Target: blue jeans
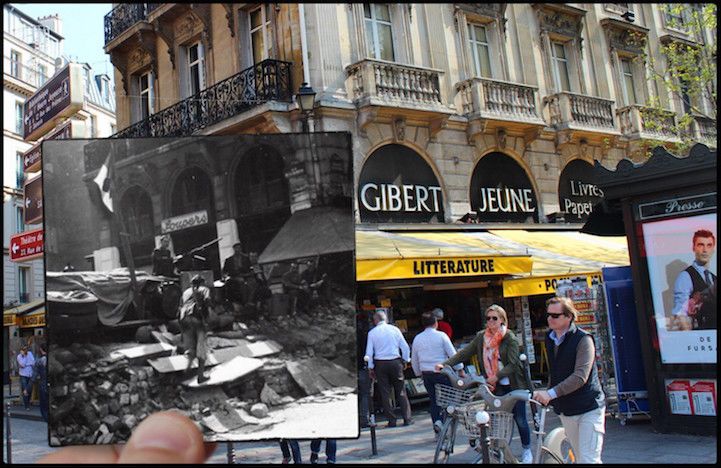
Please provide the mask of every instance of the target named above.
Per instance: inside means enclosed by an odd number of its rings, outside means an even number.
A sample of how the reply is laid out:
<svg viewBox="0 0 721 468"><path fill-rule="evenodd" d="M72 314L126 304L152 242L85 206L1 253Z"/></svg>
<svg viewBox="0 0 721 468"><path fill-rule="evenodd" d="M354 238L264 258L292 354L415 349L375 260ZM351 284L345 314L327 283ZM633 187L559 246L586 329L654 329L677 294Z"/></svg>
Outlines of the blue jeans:
<svg viewBox="0 0 721 468"><path fill-rule="evenodd" d="M432 372L422 372L422 378L430 399L430 403L429 410L433 423L443 419L443 409L437 405L436 398L435 384L441 384L450 386L451 384L447 376L444 374Z"/></svg>
<svg viewBox="0 0 721 468"><path fill-rule="evenodd" d="M39 395L40 411L43 419L46 423L48 420L48 414L49 406L48 391L47 382L43 384L42 380L39 384Z"/></svg>
<svg viewBox="0 0 721 468"><path fill-rule="evenodd" d="M280 439L279 442L281 450L285 459L291 459L291 450L292 452L292 458L294 463L298 464L302 463L300 447L297 440L293 439Z"/></svg>
<svg viewBox="0 0 721 468"><path fill-rule="evenodd" d="M514 419L518 428L522 446L525 449L530 448L530 428L528 424L526 409L526 403L523 401L518 401L513 408ZM497 385L495 394L499 397L508 393L512 390L510 385L501 385Z"/></svg>
<svg viewBox="0 0 721 468"><path fill-rule="evenodd" d="M23 399L25 408L30 408L30 398L31 398L33 382L31 377L20 376L21 382L21 392L23 395Z"/></svg>
<svg viewBox="0 0 721 468"><path fill-rule="evenodd" d="M337 443L336 439L325 439L326 443L326 455L328 463L336 463L336 455ZM311 447L311 452L316 454L319 453L322 439L315 439L311 441L310 449Z"/></svg>

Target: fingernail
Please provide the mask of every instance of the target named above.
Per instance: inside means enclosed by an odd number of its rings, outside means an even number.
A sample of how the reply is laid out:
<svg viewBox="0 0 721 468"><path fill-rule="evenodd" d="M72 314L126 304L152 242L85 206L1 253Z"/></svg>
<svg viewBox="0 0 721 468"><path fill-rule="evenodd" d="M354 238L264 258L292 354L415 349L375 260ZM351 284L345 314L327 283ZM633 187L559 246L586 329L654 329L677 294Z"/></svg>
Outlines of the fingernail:
<svg viewBox="0 0 721 468"><path fill-rule="evenodd" d="M133 435L133 440L135 448L140 449L158 449L180 453L184 453L192 444L192 440L187 432L187 428L183 425L177 425L177 421L172 418L161 418L153 419L151 418L140 424Z"/></svg>

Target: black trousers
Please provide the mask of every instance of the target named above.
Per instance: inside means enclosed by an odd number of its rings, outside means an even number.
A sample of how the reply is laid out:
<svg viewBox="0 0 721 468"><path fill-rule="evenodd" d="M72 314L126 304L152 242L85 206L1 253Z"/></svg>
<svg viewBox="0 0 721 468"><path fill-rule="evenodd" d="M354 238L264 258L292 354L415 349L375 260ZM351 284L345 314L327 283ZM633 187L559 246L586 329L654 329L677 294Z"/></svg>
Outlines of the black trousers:
<svg viewBox="0 0 721 468"><path fill-rule="evenodd" d="M411 421L411 410L404 384L403 369L403 362L401 358L388 361L374 361L375 365L375 372L379 387L381 399L385 415L389 422L395 422L396 418L390 399L391 389L394 392L396 401L400 407L402 416L405 421Z"/></svg>

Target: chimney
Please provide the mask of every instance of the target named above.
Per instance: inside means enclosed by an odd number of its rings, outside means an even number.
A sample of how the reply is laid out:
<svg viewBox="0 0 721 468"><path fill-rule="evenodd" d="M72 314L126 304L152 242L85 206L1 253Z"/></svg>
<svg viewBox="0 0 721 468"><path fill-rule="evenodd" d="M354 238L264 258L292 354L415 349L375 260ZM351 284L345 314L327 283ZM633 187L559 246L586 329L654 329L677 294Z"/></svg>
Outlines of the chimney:
<svg viewBox="0 0 721 468"><path fill-rule="evenodd" d="M46 16L38 18L38 22L52 31L62 36L62 20L60 19L60 15L56 13L56 14Z"/></svg>

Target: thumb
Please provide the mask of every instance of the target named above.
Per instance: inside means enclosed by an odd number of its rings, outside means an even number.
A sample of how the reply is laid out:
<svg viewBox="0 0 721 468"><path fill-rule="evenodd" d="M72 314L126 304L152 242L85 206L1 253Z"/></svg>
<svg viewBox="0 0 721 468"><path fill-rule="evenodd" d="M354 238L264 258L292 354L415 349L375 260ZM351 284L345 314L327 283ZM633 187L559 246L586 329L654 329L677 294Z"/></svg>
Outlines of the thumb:
<svg viewBox="0 0 721 468"><path fill-rule="evenodd" d="M179 413L170 411L151 414L134 430L128 442L122 449L118 463L163 463L167 464L194 463L204 463L207 457L201 432L189 418Z"/></svg>

